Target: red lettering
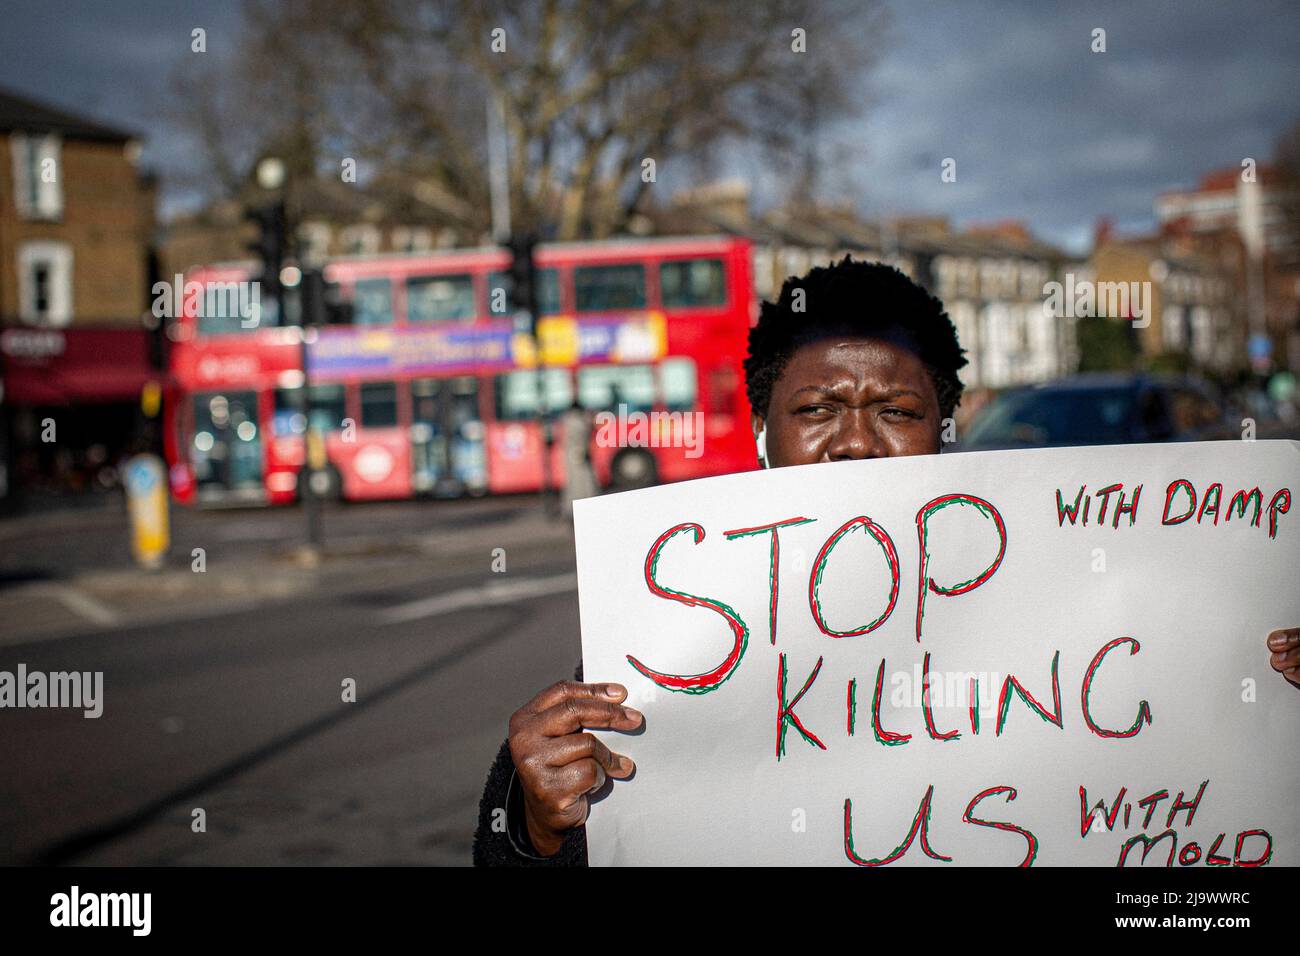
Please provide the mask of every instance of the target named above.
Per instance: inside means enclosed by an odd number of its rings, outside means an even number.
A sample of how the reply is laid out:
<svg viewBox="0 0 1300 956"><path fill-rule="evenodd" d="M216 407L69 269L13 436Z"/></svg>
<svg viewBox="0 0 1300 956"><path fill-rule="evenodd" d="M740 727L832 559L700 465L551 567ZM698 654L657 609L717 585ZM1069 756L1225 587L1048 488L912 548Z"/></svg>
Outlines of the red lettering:
<svg viewBox="0 0 1300 956"><path fill-rule="evenodd" d="M907 851L919 832L922 851L928 856L937 860L951 862L952 858L937 853L931 848L928 838L928 828L931 811L931 803L934 788L931 783L923 797L907 835L902 842L883 858L862 858L855 851L852 833L852 808L851 799L846 798L844 809L844 847L847 858L858 866L880 866L888 864L902 857Z"/></svg>
<svg viewBox="0 0 1300 956"><path fill-rule="evenodd" d="M817 678L824 659L820 656L817 663L807 679L793 699L786 703L786 655L782 652L779 656L778 668L777 699L778 704L776 754L779 761L785 752L785 736L787 725L793 725L797 731L807 742L816 746L823 750L827 749L824 743L804 726L795 712L795 708Z"/></svg>
<svg viewBox="0 0 1300 956"><path fill-rule="evenodd" d="M1017 798L1017 792L1014 788L1006 786L990 787L976 795L967 806L962 818L963 822L1017 833L1026 839L1028 846L1025 858L1018 866L1024 869L1032 865L1038 850L1038 840L1032 832L1010 823L981 820L972 816L972 812L978 803L990 796L998 794L1006 794L1007 803Z"/></svg>
<svg viewBox="0 0 1300 956"><path fill-rule="evenodd" d="M779 594L779 577L780 551L779 528L788 527L810 523L816 519L796 517L756 527L739 529L724 532L724 537L728 540L771 532L769 570L769 627L771 644L775 645L776 641Z"/></svg>
<svg viewBox="0 0 1300 956"><path fill-rule="evenodd" d="M1144 722L1149 725L1153 722L1149 704L1145 699L1140 702L1137 716L1133 725L1126 731L1114 731L1103 728L1096 724L1090 713L1090 694L1092 680L1103 659L1113 649L1121 644L1131 644L1130 656L1140 651L1140 644L1134 639L1127 637L1120 637L1106 644L1093 659L1087 669L1081 687L1081 705L1085 724L1095 734L1104 738L1126 738L1135 736L1140 730Z"/></svg>
<svg viewBox="0 0 1300 956"><path fill-rule="evenodd" d="M987 582L998 569L1004 557L1007 545L1007 533L1002 517L996 508L985 500L966 494L950 494L930 501L917 512L916 519L919 543L920 559L916 621L916 640L921 641L923 617L928 590L945 597L952 597L972 591ZM952 587L943 587L927 575L928 557L928 524L932 515L951 505L967 505L975 507L984 517L993 520L999 539L999 549L995 558L988 568L972 579Z"/></svg>
<svg viewBox="0 0 1300 956"><path fill-rule="evenodd" d="M833 637L861 636L870 632L885 623L893 612L897 600L900 583L899 563L894 543L887 533L867 516L858 516L847 521L829 537L818 554L810 573L808 594L811 613L818 627L823 633ZM891 588L888 603L883 613L870 623L849 630L839 631L829 628L824 621L820 604L819 591L827 560L832 550L844 536L859 526L864 527L882 548L891 573Z"/></svg>
<svg viewBox="0 0 1300 956"><path fill-rule="evenodd" d="M1288 488L1282 488L1272 498L1268 507L1269 537L1275 540L1278 524L1278 515L1288 513L1291 505L1291 495Z"/></svg>
<svg viewBox="0 0 1300 956"><path fill-rule="evenodd" d="M704 606L725 618L733 636L733 647L721 663L711 671L693 675L671 675L651 669L632 656L626 655L631 666L658 685L669 690L690 693L707 693L717 688L733 674L740 661L747 646L749 628L734 609L721 601L693 595L662 586L657 581L656 576L662 549L672 537L684 531L692 531L696 545L705 537L704 529L696 523L682 523L671 528L660 536L651 547L645 560L644 575L649 590L655 595L690 606Z"/></svg>
<svg viewBox="0 0 1300 956"><path fill-rule="evenodd" d="M1190 519L1195 512L1197 501L1197 494L1190 481L1183 479L1177 479L1168 486L1162 517L1162 525L1176 525ZM1170 509L1175 493L1181 488L1186 492L1190 500L1187 513L1177 518L1170 520Z"/></svg>

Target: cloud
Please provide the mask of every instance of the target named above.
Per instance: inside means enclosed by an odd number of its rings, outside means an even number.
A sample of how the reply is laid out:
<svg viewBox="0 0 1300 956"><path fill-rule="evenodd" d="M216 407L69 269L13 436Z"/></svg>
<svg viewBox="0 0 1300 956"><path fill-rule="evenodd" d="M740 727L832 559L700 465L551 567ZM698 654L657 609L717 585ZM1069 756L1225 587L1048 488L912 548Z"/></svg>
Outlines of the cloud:
<svg viewBox="0 0 1300 956"><path fill-rule="evenodd" d="M879 100L867 120L836 131L864 159L861 169L863 204L868 211L940 213L962 222L1019 217L1050 239L1076 247L1099 216L1110 215L1123 222L1150 225L1154 194L1174 184L1192 184L1208 169L1237 164L1243 156L1268 157L1281 130L1297 120L1295 50L1300 39L1300 14L1284 3L1095 3L1071 6L970 0L959 5L893 3L895 45L885 52L873 86ZM958 160L958 183L940 183L939 161L949 156ZM1091 51L1092 29L1106 29L1107 53Z"/></svg>
<svg viewBox="0 0 1300 956"><path fill-rule="evenodd" d="M1029 0L963 0L959 3L894 0L878 68L862 90L873 102L865 116L831 131L828 145L844 147L846 169L827 170L821 178L855 198L866 213L945 213L957 223L1019 217L1045 237L1076 248L1103 214L1139 227L1150 224L1154 195L1248 156L1267 159L1280 132L1300 118L1295 50L1300 46L1300 8L1288 0L1155 2L1083 2L1066 6ZM187 142L167 128L163 110L171 68L187 53L191 28L207 28L210 57L230 49L240 32L239 4L118 0L109 5L46 0L39 4L12 4L0 35L0 85L147 133L145 161L167 173L184 165ZM751 156L736 160L734 170L753 178L760 198L780 195L782 174ZM950 156L958 161L957 183L940 182L940 162ZM1092 29L1106 29L1107 53L1091 52ZM165 175L164 201L175 199Z"/></svg>

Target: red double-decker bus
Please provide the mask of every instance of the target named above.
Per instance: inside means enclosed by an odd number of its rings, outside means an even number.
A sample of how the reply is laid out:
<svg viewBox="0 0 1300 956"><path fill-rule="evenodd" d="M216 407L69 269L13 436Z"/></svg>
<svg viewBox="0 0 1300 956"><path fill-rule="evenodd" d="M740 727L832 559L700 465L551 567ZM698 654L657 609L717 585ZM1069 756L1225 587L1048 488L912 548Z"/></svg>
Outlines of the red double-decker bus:
<svg viewBox="0 0 1300 956"><path fill-rule="evenodd" d="M543 417L552 422L551 483L564 483L563 412L583 408L592 431L588 454L601 485L628 487L747 469L755 464L740 365L754 311L749 242L732 237L702 237L540 245L537 254L538 338L517 327L509 297L510 252L498 248L334 259L325 268L325 279L349 307L347 323L302 329L295 289L278 301L257 302L249 263L192 270L176 298L184 304L170 331L170 391L164 431L173 494L184 503L281 503L296 500L306 463L307 434L323 434L328 464L318 491L347 500L537 491L543 485Z"/></svg>

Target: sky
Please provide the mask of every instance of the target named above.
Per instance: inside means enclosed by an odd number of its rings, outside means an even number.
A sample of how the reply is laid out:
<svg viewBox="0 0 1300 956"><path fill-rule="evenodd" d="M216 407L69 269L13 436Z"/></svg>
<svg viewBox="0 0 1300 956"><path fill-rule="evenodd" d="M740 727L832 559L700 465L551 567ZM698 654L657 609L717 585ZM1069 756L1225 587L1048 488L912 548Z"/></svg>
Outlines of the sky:
<svg viewBox="0 0 1300 956"><path fill-rule="evenodd" d="M1021 218L1038 236L1076 252L1086 251L1098 218L1109 216L1122 231L1139 232L1152 225L1152 200L1161 190L1193 185L1208 170L1239 165L1245 156L1267 162L1281 133L1300 120L1300 5L1290 0L1221 3L1208 0L1047 3L1030 0L967 0L949 3L889 0L890 26L880 41L877 67L859 80L865 111L824 134L842 150L843 160L825 181L836 191L829 198L852 203L866 214L946 214L956 226ZM169 173L185 167L186 145L165 120L169 73L179 58L189 54L191 28L203 26L213 55L240 41L240 4L178 0L0 0L0 86L144 134L144 163L162 173L164 212L183 205L186 197ZM747 163L737 170L751 175L759 201L778 192L774 175ZM940 169L944 159L956 160L956 182L941 182ZM1093 29L1105 29L1106 52L1092 52Z"/></svg>

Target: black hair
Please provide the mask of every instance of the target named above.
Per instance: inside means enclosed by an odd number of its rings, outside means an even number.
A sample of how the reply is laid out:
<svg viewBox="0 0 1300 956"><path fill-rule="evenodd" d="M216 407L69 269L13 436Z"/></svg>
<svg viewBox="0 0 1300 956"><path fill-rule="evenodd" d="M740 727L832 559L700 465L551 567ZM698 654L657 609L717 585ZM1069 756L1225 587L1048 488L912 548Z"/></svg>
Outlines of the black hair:
<svg viewBox="0 0 1300 956"><path fill-rule="evenodd" d="M749 331L749 353L744 362L747 394L752 410L766 418L774 386L794 352L803 345L844 333L869 337L902 338L923 363L934 382L942 419L951 417L964 390L956 372L967 364L953 324L940 301L896 268L882 263L858 261L848 256L828 267L815 267L802 277L787 278L776 303L763 302L757 324ZM796 303L796 293L802 292L801 302Z"/></svg>

